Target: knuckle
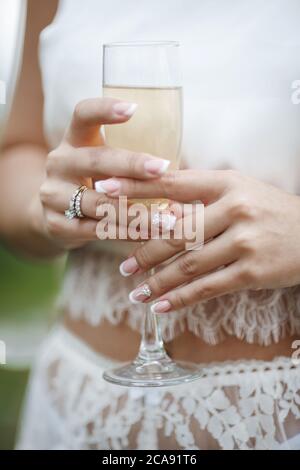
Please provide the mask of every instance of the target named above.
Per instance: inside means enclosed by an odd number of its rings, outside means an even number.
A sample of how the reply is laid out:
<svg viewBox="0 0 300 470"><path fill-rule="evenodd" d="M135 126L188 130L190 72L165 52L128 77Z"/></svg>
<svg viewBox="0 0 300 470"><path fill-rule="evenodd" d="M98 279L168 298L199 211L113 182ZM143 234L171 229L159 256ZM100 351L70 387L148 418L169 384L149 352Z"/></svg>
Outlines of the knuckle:
<svg viewBox="0 0 300 470"><path fill-rule="evenodd" d="M234 197L231 202L229 210L230 210L230 214L233 219L250 218L254 213L254 209L252 201L248 197L239 195L239 196Z"/></svg>
<svg viewBox="0 0 300 470"><path fill-rule="evenodd" d="M176 237L172 238L171 237L164 240L167 245L171 248L172 252L174 251L175 252L181 251L183 247L185 242L181 237L175 238Z"/></svg>
<svg viewBox="0 0 300 470"><path fill-rule="evenodd" d="M47 205L52 196L52 190L50 185L49 185L48 181L45 181L40 187L39 193L40 201L41 201L43 205Z"/></svg>
<svg viewBox="0 0 300 470"><path fill-rule="evenodd" d="M167 287L160 273L156 273L149 281L149 283L151 287L152 292L156 295L159 295L164 292L167 288Z"/></svg>
<svg viewBox="0 0 300 470"><path fill-rule="evenodd" d="M62 230L61 221L60 222L60 217L57 216L57 214L48 214L46 219L47 229L48 232L51 236L56 237L60 235Z"/></svg>
<svg viewBox="0 0 300 470"><path fill-rule="evenodd" d="M108 201L108 197L105 195L97 195L94 201L93 208L95 211L95 213L99 205L106 204Z"/></svg>
<svg viewBox="0 0 300 470"><path fill-rule="evenodd" d="M87 207L88 209L88 215L92 215L100 220L101 216L101 212L99 208L103 202L103 198L101 196L95 195L96 196L89 199L82 198L81 203L81 207L82 211L86 216L87 214Z"/></svg>
<svg viewBox="0 0 300 470"><path fill-rule="evenodd" d="M176 187L177 186L178 174L176 171L170 171L166 173L165 174L161 180L161 183L163 191L166 195L171 194L173 194Z"/></svg>
<svg viewBox="0 0 300 470"><path fill-rule="evenodd" d="M193 296L197 299L209 299L215 296L215 290L214 286L207 284L200 284L194 286L194 291Z"/></svg>
<svg viewBox="0 0 300 470"><path fill-rule="evenodd" d="M122 194L129 196L139 195L140 193L141 186L139 185L141 184L139 180L135 179L126 180L125 177L122 181Z"/></svg>
<svg viewBox="0 0 300 470"><path fill-rule="evenodd" d="M240 280L246 285L249 287L254 286L259 279L258 267L252 264L248 263L241 268L239 275Z"/></svg>
<svg viewBox="0 0 300 470"><path fill-rule="evenodd" d="M129 174L133 175L137 175L141 173L142 158L136 158L136 154L135 154L131 152L127 152L125 157L125 161Z"/></svg>
<svg viewBox="0 0 300 470"><path fill-rule="evenodd" d="M235 235L233 240L234 244L234 245L239 251L244 252L252 252L254 247L254 242L253 238L250 233L245 231L241 231Z"/></svg>
<svg viewBox="0 0 300 470"><path fill-rule="evenodd" d="M196 275L198 270L198 265L197 260L194 254L192 253L188 253L179 258L178 263L178 268L181 273L185 276L188 277L192 277Z"/></svg>
<svg viewBox="0 0 300 470"><path fill-rule="evenodd" d="M46 166L46 172L49 176L50 175L56 172L59 166L60 160L61 160L61 156L58 150L57 149L50 152L49 153L47 157Z"/></svg>
<svg viewBox="0 0 300 470"><path fill-rule="evenodd" d="M101 166L101 153L97 147L90 147L88 148L88 152L89 166L91 171L95 171L96 172L98 171L100 166Z"/></svg>
<svg viewBox="0 0 300 470"><path fill-rule="evenodd" d="M73 113L73 117L75 121L76 122L80 122L84 116L86 108L87 102L89 100L81 100L75 105Z"/></svg>
<svg viewBox="0 0 300 470"><path fill-rule="evenodd" d="M188 305L186 300L182 293L183 292L177 292L175 290L172 296L172 302L171 300L172 305L176 306L176 309L181 309L187 307Z"/></svg>
<svg viewBox="0 0 300 470"><path fill-rule="evenodd" d="M153 258L147 246L147 244L143 245L136 251L135 256L137 260L137 262L141 269L147 269L152 266Z"/></svg>

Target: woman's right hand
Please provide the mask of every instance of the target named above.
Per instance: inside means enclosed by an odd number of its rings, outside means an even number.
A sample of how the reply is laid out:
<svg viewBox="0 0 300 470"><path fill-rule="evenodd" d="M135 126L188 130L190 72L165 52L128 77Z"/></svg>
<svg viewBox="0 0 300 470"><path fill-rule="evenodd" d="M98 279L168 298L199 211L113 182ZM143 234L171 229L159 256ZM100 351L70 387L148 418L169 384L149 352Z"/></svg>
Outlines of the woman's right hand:
<svg viewBox="0 0 300 470"><path fill-rule="evenodd" d="M46 165L46 177L40 189L40 193L31 206L31 219L35 230L48 239L60 250L67 250L79 247L96 238L97 214L97 209L101 204L109 202L115 206L119 204L117 200L106 196L106 189L112 194L112 188L106 186L105 180L111 176L120 177L127 177L143 180L160 177L167 169L169 161L146 154L136 153L126 150L107 147L99 130L102 124L118 124L126 122L134 113L136 105L109 98L96 98L82 101L76 106L69 126L60 145L48 154ZM69 220L65 217L64 212L69 207L69 203L73 193L80 185L86 185L89 189L82 195L81 209L85 217L81 219L76 218ZM93 181L96 181L97 192L93 187Z"/></svg>

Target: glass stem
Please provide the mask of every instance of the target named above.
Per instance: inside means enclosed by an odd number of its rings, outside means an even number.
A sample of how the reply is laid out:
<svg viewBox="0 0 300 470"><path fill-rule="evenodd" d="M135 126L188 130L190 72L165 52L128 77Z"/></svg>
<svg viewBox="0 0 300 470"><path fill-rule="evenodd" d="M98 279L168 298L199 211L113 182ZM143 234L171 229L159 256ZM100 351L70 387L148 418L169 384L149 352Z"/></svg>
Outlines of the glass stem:
<svg viewBox="0 0 300 470"><path fill-rule="evenodd" d="M159 321L159 317L151 312L151 302L146 305L146 310L144 320L144 324L141 343L139 351L137 358L138 361L146 362L166 360L170 360L170 359L165 350L160 327ZM153 268L149 274L153 275L155 271Z"/></svg>

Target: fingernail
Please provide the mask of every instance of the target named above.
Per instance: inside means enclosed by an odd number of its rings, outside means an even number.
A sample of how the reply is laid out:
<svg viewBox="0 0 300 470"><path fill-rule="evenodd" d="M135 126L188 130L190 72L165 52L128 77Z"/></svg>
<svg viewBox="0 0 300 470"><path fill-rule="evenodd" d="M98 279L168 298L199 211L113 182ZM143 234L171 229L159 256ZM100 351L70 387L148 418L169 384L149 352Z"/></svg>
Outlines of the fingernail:
<svg viewBox="0 0 300 470"><path fill-rule="evenodd" d="M142 302L150 297L151 297L152 293L150 288L148 284L144 284L131 291L129 295L129 300L134 304L142 303Z"/></svg>
<svg viewBox="0 0 300 470"><path fill-rule="evenodd" d="M139 268L136 258L133 256L123 261L119 267L119 268L121 275L126 277L131 275L135 273Z"/></svg>
<svg viewBox="0 0 300 470"><path fill-rule="evenodd" d="M124 102L117 102L113 107L114 112L119 115L129 117L133 115L138 105L136 103Z"/></svg>
<svg viewBox="0 0 300 470"><path fill-rule="evenodd" d="M171 310L171 305L169 301L168 300L165 300L154 303L152 306L151 304L151 312L155 314L159 313L163 313L168 311Z"/></svg>
<svg viewBox="0 0 300 470"><path fill-rule="evenodd" d="M158 159L148 160L144 163L144 167L146 172L151 175L158 176L164 174L167 170L170 164L170 160L160 159L156 158Z"/></svg>
<svg viewBox="0 0 300 470"><path fill-rule="evenodd" d="M104 180L100 180L95 182L94 187L95 185L95 190L99 193L111 193L118 194L119 190L120 190L121 184L119 181L112 179L108 179Z"/></svg>
<svg viewBox="0 0 300 470"><path fill-rule="evenodd" d="M177 219L175 215L171 214L156 212L158 213L155 213L152 220L152 224L155 226L161 226L162 229L169 230L173 230L175 226Z"/></svg>

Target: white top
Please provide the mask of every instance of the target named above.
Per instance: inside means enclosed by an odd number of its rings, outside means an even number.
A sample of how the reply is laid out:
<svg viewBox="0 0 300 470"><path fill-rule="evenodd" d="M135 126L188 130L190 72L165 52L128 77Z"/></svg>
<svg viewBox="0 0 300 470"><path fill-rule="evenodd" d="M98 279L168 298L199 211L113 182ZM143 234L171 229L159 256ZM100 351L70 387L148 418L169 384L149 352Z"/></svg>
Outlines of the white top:
<svg viewBox="0 0 300 470"><path fill-rule="evenodd" d="M61 327L53 330L39 351L38 360L33 369L22 420L17 449L50 450L82 450L167 449L194 450L198 449L283 450L300 450L300 425L299 414L300 366L296 366L289 357L280 357L270 361L238 361L207 364L204 356L201 365L202 377L193 382L171 387L144 388L134 387L123 387L105 382L102 378L103 372L117 366L114 361L95 353L76 337Z"/></svg>
<svg viewBox="0 0 300 470"><path fill-rule="evenodd" d="M138 40L176 40L181 43L184 84L184 118L183 155L192 168L235 168L245 173L270 182L292 192L300 193L300 105L292 104L292 82L300 77L300 0L222 0L107 0L61 0L54 22L41 33L40 58L45 98L45 127L50 146L58 145L76 103L82 99L101 95L102 44L108 42ZM266 293L268 299L264 305L262 294L243 293L230 296L230 313L223 297L218 308L227 308L228 319L221 313L218 322L204 313L204 303L189 310L194 315L189 317L188 327L212 342L216 341L216 323L220 322L228 334L234 334L252 341L258 337L261 342L268 343L271 337L276 340L295 317L295 292L292 299L288 294L289 289ZM118 276L116 265L102 259L99 276L103 280L100 294L98 280L91 293L91 278L95 279L95 265L88 269L88 261L93 264L96 257L90 257L87 250L73 255L63 294L64 301L77 315L83 313L96 324L105 305L107 317L120 321L125 310L138 311L138 306L130 307L127 300L128 280L117 279L119 291L108 294L111 282L108 278L113 266ZM257 314L270 316L262 321L269 324L268 331L261 334L257 330ZM123 289L126 295L113 300ZM234 319L234 310L239 320L238 326ZM241 309L241 305L250 305L250 309ZM249 328L248 311L253 329ZM84 269L86 274L85 285L82 275Z"/></svg>
<svg viewBox="0 0 300 470"><path fill-rule="evenodd" d="M62 0L54 22L44 30L41 36L40 54L45 96L45 124L47 136L52 147L58 144L76 103L81 99L100 95L102 79L102 44L106 42L133 40L178 40L182 46L182 61L184 81L184 126L183 153L191 167L203 168L222 168L233 167L245 173L271 182L293 192L300 192L300 106L291 103L292 81L300 78L300 0L222 0L125 0Z"/></svg>

